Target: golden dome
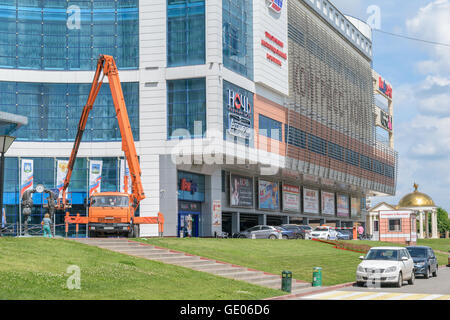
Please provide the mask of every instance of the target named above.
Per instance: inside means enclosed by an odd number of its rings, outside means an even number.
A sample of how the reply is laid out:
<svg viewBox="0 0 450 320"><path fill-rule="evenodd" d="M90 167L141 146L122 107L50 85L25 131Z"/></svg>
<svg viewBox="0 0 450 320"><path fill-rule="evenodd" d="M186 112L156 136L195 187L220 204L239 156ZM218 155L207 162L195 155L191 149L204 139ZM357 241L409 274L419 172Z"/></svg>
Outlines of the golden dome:
<svg viewBox="0 0 450 320"><path fill-rule="evenodd" d="M433 202L432 198L425 194L420 192L418 192L418 185L414 183L414 188L415 188L414 192L410 193L406 195L399 201L398 208L423 207L435 207L434 200Z"/></svg>

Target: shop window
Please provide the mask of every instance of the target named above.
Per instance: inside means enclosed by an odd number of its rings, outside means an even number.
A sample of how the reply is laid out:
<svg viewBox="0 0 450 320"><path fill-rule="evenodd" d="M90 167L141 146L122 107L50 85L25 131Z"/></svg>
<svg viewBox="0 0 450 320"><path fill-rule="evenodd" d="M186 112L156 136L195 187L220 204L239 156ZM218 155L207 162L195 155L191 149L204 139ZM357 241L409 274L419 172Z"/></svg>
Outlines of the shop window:
<svg viewBox="0 0 450 320"><path fill-rule="evenodd" d="M281 122L277 121L265 116L260 114L259 117L259 134L279 141L282 141L282 126Z"/></svg>

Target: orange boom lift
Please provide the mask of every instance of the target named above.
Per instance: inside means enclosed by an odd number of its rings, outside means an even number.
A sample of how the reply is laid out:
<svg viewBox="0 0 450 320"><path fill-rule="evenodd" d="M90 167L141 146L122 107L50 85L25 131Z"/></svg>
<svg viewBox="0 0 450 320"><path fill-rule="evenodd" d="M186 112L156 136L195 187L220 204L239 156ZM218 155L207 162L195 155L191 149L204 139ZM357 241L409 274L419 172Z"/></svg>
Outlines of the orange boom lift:
<svg viewBox="0 0 450 320"><path fill-rule="evenodd" d="M97 67L88 98L87 102L83 109L79 123L76 137L69 161L67 174L65 178L62 193L62 199L58 200L58 209L65 210L70 207L66 197L66 192L69 185L78 151L90 112L103 83L104 76L108 78L122 140L122 147L128 166L132 183L132 193L128 194L128 180L125 176L125 192L101 192L92 194L89 199L88 217L70 216L67 211L65 219L67 233L69 223L77 224L88 224L89 236L95 236L99 234L125 234L129 237L139 236L139 224L158 224L159 235L162 235L164 218L160 212L157 217L135 217L135 213L141 200L146 199L141 181L141 171L122 90L117 67L113 57L106 55L100 55L97 63Z"/></svg>

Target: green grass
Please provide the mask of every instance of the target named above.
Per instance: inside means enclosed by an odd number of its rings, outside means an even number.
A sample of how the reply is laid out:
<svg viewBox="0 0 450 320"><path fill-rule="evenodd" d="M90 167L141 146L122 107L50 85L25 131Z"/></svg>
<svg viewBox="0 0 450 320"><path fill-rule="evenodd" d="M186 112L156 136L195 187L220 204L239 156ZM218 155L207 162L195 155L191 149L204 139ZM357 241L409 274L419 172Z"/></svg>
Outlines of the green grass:
<svg viewBox="0 0 450 320"><path fill-rule="evenodd" d="M442 252L447 252L450 248L450 239L418 239L417 244L419 246L428 246L432 248L435 252L439 265L446 265L448 261L448 254ZM345 242L355 244L364 244L368 245L372 247L381 246L407 246L405 245L394 244L389 242L374 241L366 240L346 240L342 242Z"/></svg>
<svg viewBox="0 0 450 320"><path fill-rule="evenodd" d="M292 240L287 241L283 240L220 239L178 238L154 238L152 239L139 239L139 241L210 258L280 275L283 270L292 271L295 279L311 282L313 267L322 267L323 285L332 285L342 283L351 282L355 280L356 267L361 261L357 258L362 254L353 252L335 249L330 245L314 241Z"/></svg>
<svg viewBox="0 0 450 320"><path fill-rule="evenodd" d="M133 257L62 239L28 238L5 238L0 238L0 299L124 299L171 300L169 299L216 300L229 299L233 300L244 299L260 299L268 297L283 295L281 291L256 286L243 282L214 276L206 273L198 272L189 269ZM70 265L79 265L81 272L81 290L69 290L66 285L67 280L71 275L65 272Z"/></svg>

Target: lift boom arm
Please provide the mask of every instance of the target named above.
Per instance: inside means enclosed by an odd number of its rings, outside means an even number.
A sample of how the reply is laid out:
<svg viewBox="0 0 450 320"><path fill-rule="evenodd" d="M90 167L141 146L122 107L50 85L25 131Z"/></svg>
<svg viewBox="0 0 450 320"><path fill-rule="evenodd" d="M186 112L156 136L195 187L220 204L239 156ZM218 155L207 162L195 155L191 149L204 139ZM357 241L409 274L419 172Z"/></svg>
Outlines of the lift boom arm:
<svg viewBox="0 0 450 320"><path fill-rule="evenodd" d="M126 107L117 67L115 62L112 56L102 55L98 59L96 72L92 84L86 105L84 106L79 123L76 137L69 161L67 174L64 181L63 190L63 206L66 207L66 192L69 185L75 162L84 131L85 130L89 114L92 109L97 96L103 83L104 76L107 76L108 78L112 96L122 140L122 146L128 165L132 183L132 195L137 204L145 198L141 180L141 171Z"/></svg>

